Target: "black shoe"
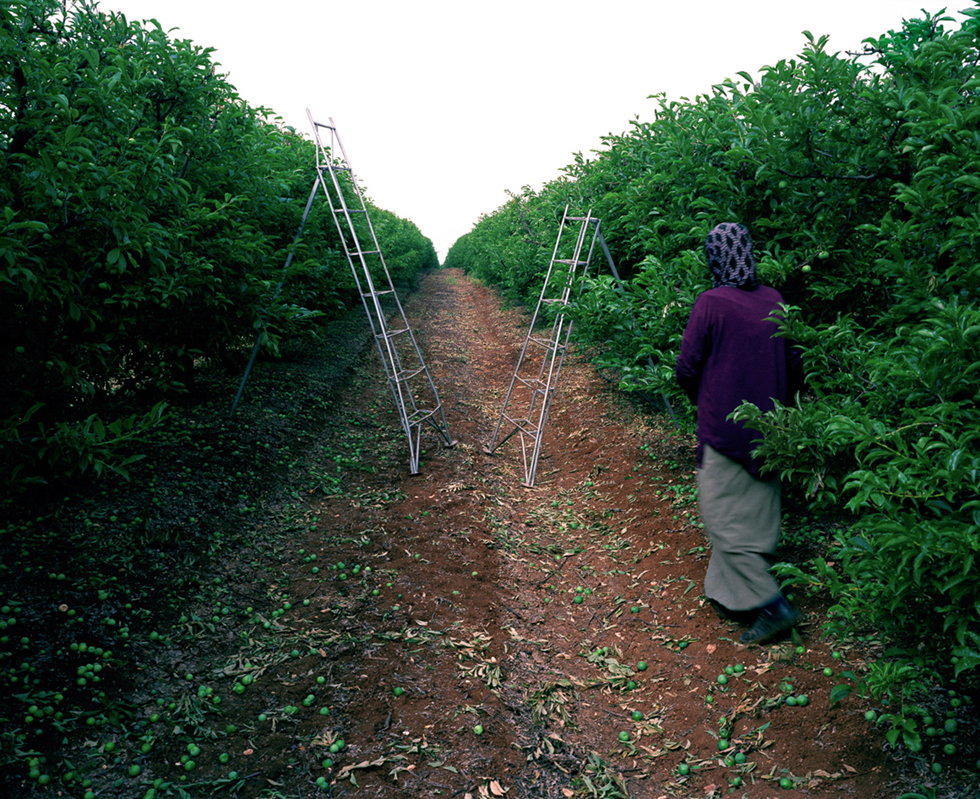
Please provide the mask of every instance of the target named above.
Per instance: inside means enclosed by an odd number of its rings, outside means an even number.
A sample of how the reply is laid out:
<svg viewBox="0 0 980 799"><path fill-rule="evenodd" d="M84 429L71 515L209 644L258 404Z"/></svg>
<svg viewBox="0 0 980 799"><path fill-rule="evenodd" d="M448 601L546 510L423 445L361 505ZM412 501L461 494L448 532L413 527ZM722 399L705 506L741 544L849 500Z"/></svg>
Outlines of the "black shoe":
<svg viewBox="0 0 980 799"><path fill-rule="evenodd" d="M758 609L734 611L728 608L715 600L709 598L708 601L720 619L727 621L732 621L744 626L750 626L756 618L758 614Z"/></svg>
<svg viewBox="0 0 980 799"><path fill-rule="evenodd" d="M782 597L778 601L761 609L751 627L741 635L740 641L744 644L757 644L769 641L785 633L798 625L802 618L801 612Z"/></svg>

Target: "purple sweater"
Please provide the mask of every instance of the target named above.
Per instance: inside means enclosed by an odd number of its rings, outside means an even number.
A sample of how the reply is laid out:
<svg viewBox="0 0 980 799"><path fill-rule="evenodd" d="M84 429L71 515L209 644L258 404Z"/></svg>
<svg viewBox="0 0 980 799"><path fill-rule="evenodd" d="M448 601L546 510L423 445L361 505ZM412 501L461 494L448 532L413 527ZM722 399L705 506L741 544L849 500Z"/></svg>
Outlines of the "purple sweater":
<svg viewBox="0 0 980 799"><path fill-rule="evenodd" d="M758 474L761 463L750 455L762 433L727 419L728 415L745 400L765 411L773 409L775 400L787 405L804 384L799 351L784 338L775 336L778 325L767 320L784 300L779 292L771 287L759 285L750 290L723 286L703 292L696 300L684 334L676 368L677 381L698 409L698 465L704 443L745 466L752 474Z"/></svg>

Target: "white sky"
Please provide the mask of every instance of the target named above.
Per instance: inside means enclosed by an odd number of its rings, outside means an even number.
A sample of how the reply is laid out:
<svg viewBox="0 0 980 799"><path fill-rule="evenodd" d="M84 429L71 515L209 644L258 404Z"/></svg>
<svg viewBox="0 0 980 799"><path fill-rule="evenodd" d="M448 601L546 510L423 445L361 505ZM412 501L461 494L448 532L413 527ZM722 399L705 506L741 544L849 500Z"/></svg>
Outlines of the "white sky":
<svg viewBox="0 0 980 799"><path fill-rule="evenodd" d="M945 8L952 12L972 6L973 0L644 0L504 0L478 3L466 0L252 0L98 0L102 11L121 11L131 20L156 19L173 37L216 49L213 57L248 104L268 107L304 135L310 135L307 107L319 123L333 119L362 188L377 205L413 221L434 244L441 260L455 240L471 230L481 213L491 213L508 200L505 191L540 187L573 161L574 153L600 149L602 136L628 131L631 118L652 119L657 104L647 97L664 92L669 98L694 97L741 70L756 75L762 66L798 56L804 46L803 30L829 35L832 53L860 49L862 39L900 28L903 20Z"/></svg>

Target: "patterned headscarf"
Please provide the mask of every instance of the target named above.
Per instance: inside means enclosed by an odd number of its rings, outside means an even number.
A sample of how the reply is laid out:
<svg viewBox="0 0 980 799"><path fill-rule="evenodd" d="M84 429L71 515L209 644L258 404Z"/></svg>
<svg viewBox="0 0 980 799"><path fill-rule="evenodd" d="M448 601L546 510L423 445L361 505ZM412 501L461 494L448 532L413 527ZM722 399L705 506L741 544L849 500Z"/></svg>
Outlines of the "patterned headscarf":
<svg viewBox="0 0 980 799"><path fill-rule="evenodd" d="M727 286L749 289L756 285L756 266L752 251L752 243L748 231L743 225L736 223L720 223L708 234L705 247L708 264L713 275L714 287Z"/></svg>

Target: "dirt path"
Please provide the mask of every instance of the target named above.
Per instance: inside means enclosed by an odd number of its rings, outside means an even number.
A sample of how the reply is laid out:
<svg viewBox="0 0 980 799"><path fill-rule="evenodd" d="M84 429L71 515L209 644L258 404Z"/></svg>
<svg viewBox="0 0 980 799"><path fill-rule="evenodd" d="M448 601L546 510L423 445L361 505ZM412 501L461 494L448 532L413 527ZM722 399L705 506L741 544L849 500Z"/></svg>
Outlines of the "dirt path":
<svg viewBox="0 0 980 799"><path fill-rule="evenodd" d="M856 702L828 702L836 677L823 674L861 666L856 646L836 661L812 624L804 630L802 650L792 643L749 649L737 644L738 628L718 620L700 595L708 555L694 504L692 443L677 436L669 422L639 417L576 351L567 358L547 428L535 488L524 488L517 444L508 442L491 456L484 454L526 332L527 319L515 311L501 311L496 295L455 271L439 271L427 277L405 307L443 401L456 448L445 449L429 434L419 476L407 475L407 451L374 352L343 395L337 436L376 471L350 470L343 495L316 500L309 508L315 523L296 544L321 565L368 568L377 596L346 590L336 577L327 586L296 569L288 595L313 595L310 623L334 631L306 675L326 672L332 711L328 727L309 744L310 774L335 796L589 796L890 797L917 775L901 773ZM347 748L329 756L325 746L342 736ZM805 707L785 701L805 694ZM815 615L821 609L797 597Z"/></svg>

